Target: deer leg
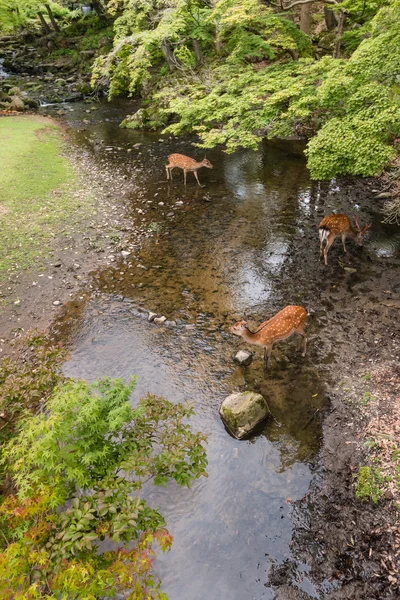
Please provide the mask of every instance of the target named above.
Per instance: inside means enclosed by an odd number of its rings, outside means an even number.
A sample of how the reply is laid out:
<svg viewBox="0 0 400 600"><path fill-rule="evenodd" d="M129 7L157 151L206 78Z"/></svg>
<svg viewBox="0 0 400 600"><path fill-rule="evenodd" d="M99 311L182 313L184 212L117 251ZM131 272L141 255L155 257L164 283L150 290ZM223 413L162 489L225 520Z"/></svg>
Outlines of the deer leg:
<svg viewBox="0 0 400 600"><path fill-rule="evenodd" d="M328 262L327 257L329 249L331 246L336 236L331 234L329 234L325 247L324 252L324 260L326 267L328 264Z"/></svg>
<svg viewBox="0 0 400 600"><path fill-rule="evenodd" d="M167 179L168 181L170 177L169 176L169 165L168 165L164 168L166 168Z"/></svg>
<svg viewBox="0 0 400 600"><path fill-rule="evenodd" d="M342 241L344 252L347 253L345 242L346 242L346 233L342 233Z"/></svg>
<svg viewBox="0 0 400 600"><path fill-rule="evenodd" d="M304 331L304 325L302 325L295 330L298 335L302 337L299 338L298 350L302 350L302 356L304 357L306 354L307 341L307 337Z"/></svg>
<svg viewBox="0 0 400 600"><path fill-rule="evenodd" d="M188 170L184 169L184 185L186 186L187 171Z"/></svg>
<svg viewBox="0 0 400 600"><path fill-rule="evenodd" d="M272 346L265 346L264 349L264 353L265 369L268 369L270 357L272 349Z"/></svg>
<svg viewBox="0 0 400 600"><path fill-rule="evenodd" d="M199 186L201 187L201 185L198 178L197 171L194 171L194 174L196 179Z"/></svg>

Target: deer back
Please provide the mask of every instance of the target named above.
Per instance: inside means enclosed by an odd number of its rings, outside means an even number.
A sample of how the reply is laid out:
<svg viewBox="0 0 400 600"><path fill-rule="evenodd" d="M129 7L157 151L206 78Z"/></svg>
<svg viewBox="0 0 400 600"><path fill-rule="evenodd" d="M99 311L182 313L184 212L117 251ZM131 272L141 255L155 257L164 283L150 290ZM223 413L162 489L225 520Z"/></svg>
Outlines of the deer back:
<svg viewBox="0 0 400 600"><path fill-rule="evenodd" d="M357 234L348 216L344 214L333 214L325 217L319 224L319 228L328 230L336 235L343 233L350 233Z"/></svg>
<svg viewBox="0 0 400 600"><path fill-rule="evenodd" d="M183 169L189 169L195 167L200 164L198 162L191 158L181 154L176 153L168 156L168 159L170 164Z"/></svg>
<svg viewBox="0 0 400 600"><path fill-rule="evenodd" d="M307 312L303 307L299 306L289 305L283 309L267 321L261 324L255 333L263 343L271 343L287 337L296 329L302 325L307 317Z"/></svg>

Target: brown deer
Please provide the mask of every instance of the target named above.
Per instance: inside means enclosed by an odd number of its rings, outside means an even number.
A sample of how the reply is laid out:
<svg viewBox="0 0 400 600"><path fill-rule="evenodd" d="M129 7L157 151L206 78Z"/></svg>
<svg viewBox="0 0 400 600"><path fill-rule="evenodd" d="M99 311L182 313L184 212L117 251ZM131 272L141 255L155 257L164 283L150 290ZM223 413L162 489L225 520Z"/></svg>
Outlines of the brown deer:
<svg viewBox="0 0 400 600"><path fill-rule="evenodd" d="M326 266L328 263L327 257L329 249L337 236L341 235L342 239L343 247L345 253L347 252L345 242L347 237L354 239L361 247L363 245L364 237L371 225L372 224L367 225L362 228L359 223L357 217L353 217L357 228L354 228L348 216L344 214L332 214L324 218L319 225L320 251L320 256L324 255L324 262ZM323 244L325 241L325 248L323 248Z"/></svg>
<svg viewBox="0 0 400 600"><path fill-rule="evenodd" d="M302 337L298 348L302 350L302 356L305 356L306 352L307 337L304 331L304 327L307 316L307 310L300 306L289 305L283 309L270 319L262 323L255 332L251 332L247 325L248 318L244 314L244 320L240 321L229 327L229 331L234 334L240 336L248 343L264 347L264 353L265 367L267 368L274 343L285 339L296 333Z"/></svg>
<svg viewBox="0 0 400 600"><path fill-rule="evenodd" d="M183 169L184 175L184 184L186 187L186 178L188 172L193 172L196 178L197 182L199 186L201 185L199 181L197 173L198 169L204 167L212 169L213 165L205 157L200 163L191 158L181 154L176 153L168 156L169 163L170 164L166 165L167 180L172 179L172 169L177 168Z"/></svg>

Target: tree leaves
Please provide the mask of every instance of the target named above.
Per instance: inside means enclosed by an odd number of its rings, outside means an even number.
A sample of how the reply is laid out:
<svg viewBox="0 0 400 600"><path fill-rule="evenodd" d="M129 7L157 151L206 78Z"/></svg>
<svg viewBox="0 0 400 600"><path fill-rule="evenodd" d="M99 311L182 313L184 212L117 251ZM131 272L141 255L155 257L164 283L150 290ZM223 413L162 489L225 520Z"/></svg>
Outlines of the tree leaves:
<svg viewBox="0 0 400 600"><path fill-rule="evenodd" d="M171 536L165 530L165 520L157 510L150 507L138 494L143 484L151 479L157 485L173 480L183 486L189 486L194 479L204 474L207 462L204 446L206 436L193 432L187 420L193 413L192 407L181 403L175 404L153 395L142 398L136 408L131 408L130 399L135 380L127 384L121 380L104 379L91 384L81 381L68 381L48 399L45 411L24 421L19 434L8 445L5 451L18 492L18 498L8 498L0 507L0 524L5 524L6 540L0 558L0 596L7 598L17 590L31 594L31 573L35 571L38 598L76 597L77 591L86 598L113 596L119 591L134 590L132 598L144 598L158 600L166 597L160 591L160 583L152 576L153 543L157 541L163 551L168 550L172 542ZM106 539L120 546L118 550L101 552L99 544Z"/></svg>

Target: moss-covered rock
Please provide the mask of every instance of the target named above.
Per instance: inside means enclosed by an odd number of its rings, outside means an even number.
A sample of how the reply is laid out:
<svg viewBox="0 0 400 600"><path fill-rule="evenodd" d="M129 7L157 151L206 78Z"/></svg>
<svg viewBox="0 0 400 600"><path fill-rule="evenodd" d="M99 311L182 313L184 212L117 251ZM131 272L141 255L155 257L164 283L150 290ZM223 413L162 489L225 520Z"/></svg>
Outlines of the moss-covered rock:
<svg viewBox="0 0 400 600"><path fill-rule="evenodd" d="M237 438L241 438L250 433L270 412L265 399L262 395L254 392L242 392L234 393L227 397L222 403L220 409L220 414L229 431Z"/></svg>
<svg viewBox="0 0 400 600"><path fill-rule="evenodd" d="M158 110L154 108L149 109L141 108L132 115L127 116L119 126L123 128L129 128L139 130L155 130L163 127L166 123L166 116L164 115Z"/></svg>

